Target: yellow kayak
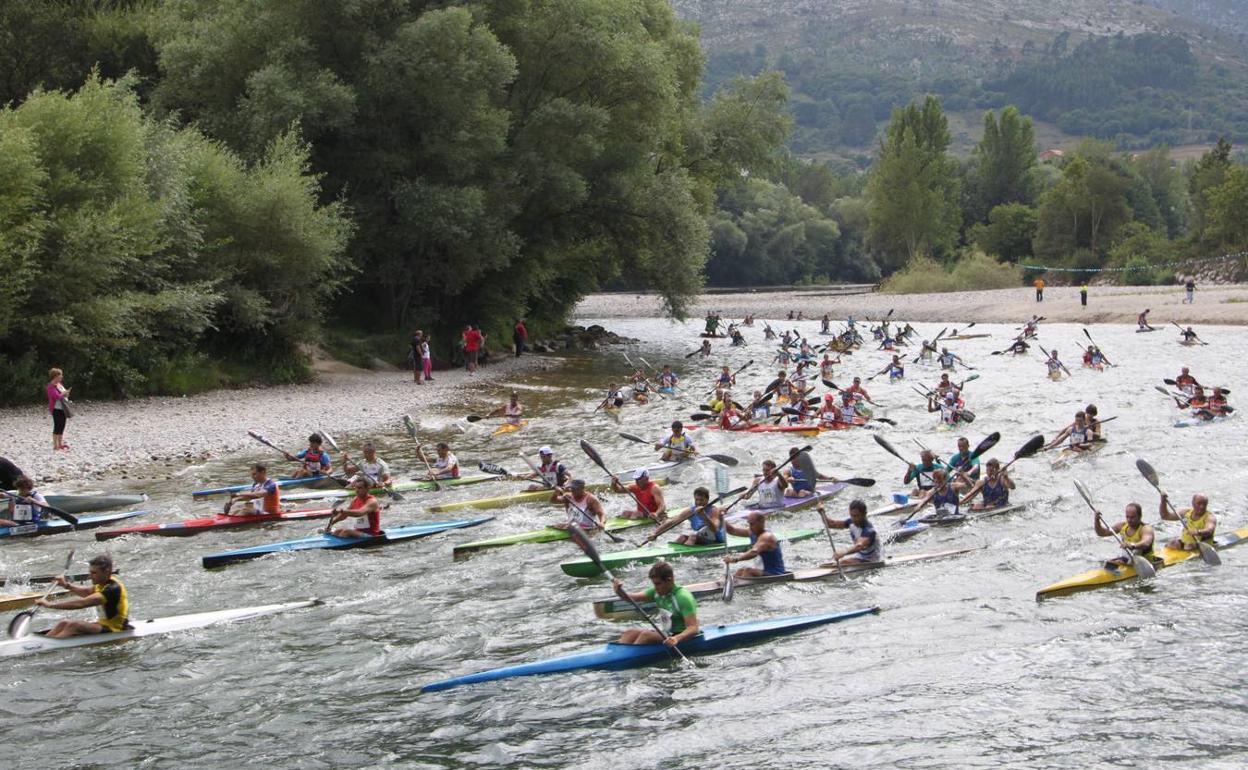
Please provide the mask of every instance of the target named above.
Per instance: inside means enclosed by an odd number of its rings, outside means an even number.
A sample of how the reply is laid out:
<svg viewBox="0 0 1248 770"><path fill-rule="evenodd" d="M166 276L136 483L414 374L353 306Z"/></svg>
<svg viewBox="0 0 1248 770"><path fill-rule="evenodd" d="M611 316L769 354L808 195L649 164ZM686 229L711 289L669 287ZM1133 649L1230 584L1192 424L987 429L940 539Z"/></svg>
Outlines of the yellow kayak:
<svg viewBox="0 0 1248 770"><path fill-rule="evenodd" d="M44 595L44 591L36 591L0 596L0 612L4 612L18 610L32 606L36 600ZM49 595L49 599L55 599L67 595L69 592L58 588Z"/></svg>
<svg viewBox="0 0 1248 770"><path fill-rule="evenodd" d="M1126 581L1136 577L1136 570L1133 565L1103 565L1037 590L1036 600L1057 596L1061 596ZM1199 557L1199 550L1187 551L1168 548L1162 548L1155 551L1154 564L1158 570ZM1248 538L1248 527L1243 527L1226 534L1215 536L1214 543L1216 549L1222 550L1239 544Z"/></svg>
<svg viewBox="0 0 1248 770"><path fill-rule="evenodd" d="M495 428L491 435L492 437L504 434L518 432L528 425L528 420L522 420L518 423L505 423Z"/></svg>

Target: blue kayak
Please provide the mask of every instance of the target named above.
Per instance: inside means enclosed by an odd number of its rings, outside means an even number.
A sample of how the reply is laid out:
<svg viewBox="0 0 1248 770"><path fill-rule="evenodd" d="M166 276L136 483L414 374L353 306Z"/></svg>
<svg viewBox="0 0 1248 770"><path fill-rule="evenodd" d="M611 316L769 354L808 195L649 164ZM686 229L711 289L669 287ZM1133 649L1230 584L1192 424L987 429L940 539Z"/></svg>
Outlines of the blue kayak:
<svg viewBox="0 0 1248 770"><path fill-rule="evenodd" d="M202 567L211 568L276 553L311 550L338 550L389 545L425 537L449 530L476 526L491 521L494 517L483 517L475 519L443 521L386 529L378 536L354 538L345 538L323 533L310 537L273 543L202 556Z"/></svg>
<svg viewBox="0 0 1248 770"><path fill-rule="evenodd" d="M579 670L622 669L672 659L674 654L662 644L636 645L609 643L602 647L536 662L500 668L431 683L422 687L422 692L447 690L463 685L519 677ZM878 606L860 609L803 616L784 617L729 625L719 625L706 628L700 635L684 642L679 648L686 654L710 653L756 643L777 636L879 612Z"/></svg>
<svg viewBox="0 0 1248 770"><path fill-rule="evenodd" d="M56 517L52 514L48 514L49 518L43 519L35 524L29 524L12 527L0 527L0 538L30 536L39 536L70 532L75 529L68 522ZM119 521L147 514L150 511L125 511L120 512L78 516L77 530L101 527Z"/></svg>
<svg viewBox="0 0 1248 770"><path fill-rule="evenodd" d="M280 478L275 480L276 485L282 488L306 486L315 484L319 482L330 482L340 486L339 479L332 476L318 475L300 478ZM226 487L198 490L192 492L192 497L202 497L250 491L253 484L245 484Z"/></svg>

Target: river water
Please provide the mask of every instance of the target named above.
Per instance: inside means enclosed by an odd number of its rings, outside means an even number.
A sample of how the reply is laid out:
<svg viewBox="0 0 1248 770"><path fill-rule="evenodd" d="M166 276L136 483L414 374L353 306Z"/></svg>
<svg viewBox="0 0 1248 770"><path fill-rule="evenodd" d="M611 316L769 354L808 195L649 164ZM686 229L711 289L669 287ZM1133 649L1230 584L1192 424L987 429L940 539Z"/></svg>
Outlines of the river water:
<svg viewBox="0 0 1248 770"><path fill-rule="evenodd" d="M1075 367L1082 327L1045 324L1039 342L1062 352L1074 379L1050 383L1039 357L992 356L1014 331L994 324L972 329L993 337L950 343L982 375L965 390L978 420L967 434L973 444L993 429L1003 436L993 455L1006 459L1035 432L1051 433L1087 402L1098 404L1111 443L1104 451L1052 472L1047 458L1022 460L1013 471L1025 513L929 532L891 549L893 556L977 545L972 554L887 569L852 579L739 590L733 603L703 602L704 625L878 605L882 613L679 665L525 678L421 695L421 684L473 671L532 660L599 644L626 626L594 619L589 602L610 592L606 581L569 579L557 563L580 555L568 543L512 547L452 562L452 545L522 530L559 518L558 511L534 504L499 510L491 523L385 549L272 557L210 572L198 566L204 553L311 534L314 523L176 538L123 539L108 543L130 590L133 617L150 617L320 596L324 607L132 643L3 661L0 695L3 767L282 768L427 767L723 768L1242 767L1248 764L1248 551L1229 550L1218 569L1192 562L1163 572L1149 585L1125 585L1037 603L1036 589L1116 555L1112 541L1098 539L1071 480L1082 479L1112 521L1134 499L1156 523L1157 495L1135 470L1136 456L1149 459L1176 500L1207 492L1224 531L1245 524L1244 418L1196 428L1174 429L1178 411L1152 387L1187 363L1201 382L1231 387L1233 404L1248 388L1240 329L1205 327L1209 347L1182 348L1171 331L1140 335L1123 326L1089 327L1117 367L1100 374ZM698 410L696 397L625 410L623 426L591 411L607 379L626 373L623 355L676 363L692 393L709 384L718 363L757 363L742 376L742 386L763 388L776 372L757 326L746 349L717 345L715 359L682 358L697 346L697 327L658 320L614 321L608 327L645 343L572 357L565 366L471 393L477 410L487 410L517 386L534 421L520 434L493 439L449 414L422 414L427 437L451 440L465 466L482 458L520 469L516 453L552 443L574 470L594 481L602 476L576 448L585 437L618 469L650 462L649 449L618 438L620 428L657 439L671 420ZM875 508L901 489L902 463L879 448L865 429L824 434L812 442L823 472L880 479L873 489L846 491L830 508L841 512L857 491ZM875 381L868 388L899 427L878 429L902 452L916 454L915 438L948 455L956 436L940 432L910 385ZM189 503L191 489L242 480L256 453L189 469L168 487L148 490L161 521L208 513L211 506ZM86 533L2 544L0 571L50 571L72 546L81 558L103 549ZM781 435L695 434L703 451L732 452L744 460L731 480L745 484L749 469L796 443ZM393 467L411 470L415 458L397 420L375 436ZM413 494L386 514L392 524L460 517L421 510L434 495ZM785 545L789 565L810 567L830 557L826 540ZM885 354L859 350L837 373L838 384L882 368ZM677 560L677 579L693 583L719 574L713 561ZM504 482L443 491L437 499L483 498L515 488ZM695 484L714 480L701 468L668 490L669 499L685 502ZM911 365L909 381L936 382L937 370ZM798 512L777 526L814 526L815 514ZM641 587L646 566L623 569L626 582ZM796 324L816 341L817 322Z"/></svg>

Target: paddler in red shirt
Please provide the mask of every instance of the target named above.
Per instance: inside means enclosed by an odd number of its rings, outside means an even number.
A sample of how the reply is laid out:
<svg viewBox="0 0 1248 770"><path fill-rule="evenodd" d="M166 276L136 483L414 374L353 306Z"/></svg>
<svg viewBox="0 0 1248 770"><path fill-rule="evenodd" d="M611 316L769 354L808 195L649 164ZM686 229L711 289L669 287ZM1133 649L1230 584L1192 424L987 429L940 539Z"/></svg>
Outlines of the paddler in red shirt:
<svg viewBox="0 0 1248 770"><path fill-rule="evenodd" d="M335 506L334 513L326 527L324 532L343 538L379 537L382 533L380 525L381 506L378 501L370 492L370 481L361 475L355 479L352 484L355 494L344 509L340 506ZM351 517L355 519L352 526L333 528L334 524Z"/></svg>
<svg viewBox="0 0 1248 770"><path fill-rule="evenodd" d="M666 517L666 504L660 487L650 479L647 469L642 468L634 471L633 476L635 482L626 488L621 483L618 476L612 476L612 491L625 494L630 493L639 504L633 510L621 514L622 518L635 519L652 519L657 522L662 522Z"/></svg>

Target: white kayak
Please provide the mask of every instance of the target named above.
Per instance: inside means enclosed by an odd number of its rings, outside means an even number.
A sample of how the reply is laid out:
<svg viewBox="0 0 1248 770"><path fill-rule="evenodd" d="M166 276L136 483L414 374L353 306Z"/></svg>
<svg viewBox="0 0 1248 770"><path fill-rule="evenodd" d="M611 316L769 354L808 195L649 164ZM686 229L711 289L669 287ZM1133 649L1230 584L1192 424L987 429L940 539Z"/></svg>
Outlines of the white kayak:
<svg viewBox="0 0 1248 770"><path fill-rule="evenodd" d="M32 634L20 639L5 639L0 642L0 657L17 656L95 645L118 643L144 637L161 635L219 624L250 619L318 605L322 603L319 599L313 598L309 600L181 615L145 620L133 620L131 629L118 633L85 635L55 640L38 634Z"/></svg>

